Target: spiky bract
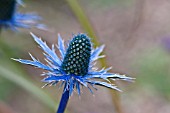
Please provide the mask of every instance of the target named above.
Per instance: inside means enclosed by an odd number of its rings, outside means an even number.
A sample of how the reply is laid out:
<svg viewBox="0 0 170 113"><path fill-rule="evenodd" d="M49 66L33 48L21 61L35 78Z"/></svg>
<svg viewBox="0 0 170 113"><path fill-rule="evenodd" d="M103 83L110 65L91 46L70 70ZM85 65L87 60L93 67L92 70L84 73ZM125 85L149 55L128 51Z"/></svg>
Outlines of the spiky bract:
<svg viewBox="0 0 170 113"><path fill-rule="evenodd" d="M129 81L133 79L133 78L122 75L107 72L112 68L103 69L99 70L93 68L96 60L105 56L99 54L103 51L104 47L103 45L99 47L94 49L87 35L81 33L77 35L73 35L73 39L70 42L66 51L65 48L64 42L62 39L60 35L58 35L58 45L52 45L52 49L51 49L39 38L33 34L31 32L31 34L34 39L45 53L44 54L46 58L44 59L47 61L48 65L42 64L39 60L35 59L30 53L32 60L14 59L15 60L22 63L31 65L49 71L41 75L46 76L43 80L43 82L47 82L48 83L44 86L49 85L55 85L61 82L60 88L64 85L64 92L69 90L69 95L71 95L73 91L74 87L76 89L79 95L80 95L81 86L85 86L86 87L93 93L94 92L90 89L92 88L96 89L95 86L96 85L102 86L120 91L116 86L106 81L113 80L117 80L117 79ZM55 47L57 47L61 55L61 59L55 52Z"/></svg>

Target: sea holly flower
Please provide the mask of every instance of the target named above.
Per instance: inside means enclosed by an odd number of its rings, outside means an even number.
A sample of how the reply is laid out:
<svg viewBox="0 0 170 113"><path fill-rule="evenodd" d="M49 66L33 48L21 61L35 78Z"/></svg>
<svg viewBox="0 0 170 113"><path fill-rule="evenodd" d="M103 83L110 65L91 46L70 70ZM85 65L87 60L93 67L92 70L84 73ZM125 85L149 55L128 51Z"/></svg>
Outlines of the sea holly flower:
<svg viewBox="0 0 170 113"><path fill-rule="evenodd" d="M23 5L23 4L22 0L0 0L0 28L11 28L12 30L16 30L18 28L29 28L33 27L42 28L42 30L45 26L41 24L38 23L38 22L41 18L37 15L33 13L26 13L26 14L18 12L17 9L19 5Z"/></svg>
<svg viewBox="0 0 170 113"><path fill-rule="evenodd" d="M61 82L60 87L64 86L63 94L61 100L57 113L63 113L67 104L69 97L73 94L74 88L77 92L79 96L81 93L81 88L84 87L88 88L91 93L93 93L93 89L98 89L94 86L96 85L103 86L112 89L120 91L117 87L108 80L120 80L131 81L133 78L122 75L117 74L108 72L111 68L103 69L99 70L96 68L94 68L96 60L97 60L104 57L104 55L100 55L104 48L103 44L101 47L93 48L92 44L89 37L85 34L80 33L76 35L73 35L73 39L69 42L68 47L66 48L62 39L60 35L58 35L58 44L56 45L52 45L52 48L50 49L45 42L44 42L39 38L33 34L31 33L32 37L41 48L44 52L45 60L48 64L44 64L35 58L30 54L32 60L14 59L15 60L21 63L31 65L45 70L47 71L41 75L46 77L41 81L46 82L45 86L49 85L52 86L57 84ZM55 53L55 48L58 48L59 53L60 51L60 56Z"/></svg>

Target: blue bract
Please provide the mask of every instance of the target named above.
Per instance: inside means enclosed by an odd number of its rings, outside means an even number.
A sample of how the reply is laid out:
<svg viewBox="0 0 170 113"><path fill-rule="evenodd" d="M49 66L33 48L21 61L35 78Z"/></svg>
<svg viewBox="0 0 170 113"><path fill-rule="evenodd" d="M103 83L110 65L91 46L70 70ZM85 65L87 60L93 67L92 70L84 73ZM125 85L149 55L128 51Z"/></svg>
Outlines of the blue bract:
<svg viewBox="0 0 170 113"><path fill-rule="evenodd" d="M31 32L31 34L34 39L44 52L45 60L48 64L44 64L40 62L40 61L36 59L30 54L32 60L14 59L15 60L24 64L26 64L34 66L42 69L47 70L47 72L42 74L42 76L46 76L42 81L47 83L43 86L51 85L55 85L59 83L60 82L61 83L60 87L64 86L64 92L69 90L69 95L71 95L73 91L74 87L76 89L78 94L80 95L81 91L80 91L83 86L89 89L91 93L93 93L92 88L96 89L95 85L97 85L102 86L120 91L122 91L115 86L115 85L110 83L109 80L120 80L131 81L133 78L122 75L117 74L108 72L111 68L103 69L99 70L95 68L94 67L96 60L97 60L104 57L104 55L100 55L104 48L104 45L101 46L96 48L93 48L89 37L85 34L80 33L76 35L73 35L73 38L66 49L63 41L60 35L58 35L58 44L56 45L52 45L51 49L39 38L33 34ZM55 52L55 48L59 48L58 49L60 53L59 57Z"/></svg>
<svg viewBox="0 0 170 113"><path fill-rule="evenodd" d="M38 15L37 15L33 13L22 14L22 13L17 12L17 9L19 5L17 4L23 4L22 0L0 0L0 28L11 28L12 30L16 30L18 27L25 28L37 27L38 28L45 28L45 26L41 24L36 23L41 19Z"/></svg>

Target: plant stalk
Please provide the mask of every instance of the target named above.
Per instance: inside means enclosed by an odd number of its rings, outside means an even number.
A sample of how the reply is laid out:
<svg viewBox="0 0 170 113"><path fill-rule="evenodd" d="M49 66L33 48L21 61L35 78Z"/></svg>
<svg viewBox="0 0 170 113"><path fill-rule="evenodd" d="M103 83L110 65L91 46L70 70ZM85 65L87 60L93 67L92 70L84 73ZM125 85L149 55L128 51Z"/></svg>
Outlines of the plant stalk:
<svg viewBox="0 0 170 113"><path fill-rule="evenodd" d="M64 92L62 95L58 109L56 113L64 113L66 107L69 99L69 90L67 90L62 92ZM65 88L63 89L65 90Z"/></svg>

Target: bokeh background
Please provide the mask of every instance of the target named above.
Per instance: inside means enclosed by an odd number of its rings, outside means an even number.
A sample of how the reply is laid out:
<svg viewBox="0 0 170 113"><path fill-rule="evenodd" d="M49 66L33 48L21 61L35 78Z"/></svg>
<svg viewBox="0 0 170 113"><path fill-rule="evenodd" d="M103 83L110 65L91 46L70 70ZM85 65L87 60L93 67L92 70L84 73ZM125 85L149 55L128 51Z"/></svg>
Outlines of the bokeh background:
<svg viewBox="0 0 170 113"><path fill-rule="evenodd" d="M114 103L112 100L112 95L108 89L99 87L93 96L92 94L84 88L83 93L80 98L76 93L70 99L67 109L67 113L170 113L170 0L77 0L85 15L88 19L100 44L105 44L106 46L105 50L107 65L113 67L112 72L123 74L136 78L135 83L130 83L118 81L117 84L123 91L123 93L118 92L120 99L118 103L121 110L117 111ZM28 55L28 51L38 58L43 62L43 54L31 37L29 33L30 31L41 37L44 40L50 45L57 42L57 33L60 33L64 40L68 42L72 35L80 32L87 33L87 32L82 25L82 21L78 19L75 13L70 6L69 1L76 1L74 0L24 0L26 6L18 8L22 12L35 12L43 17L42 23L46 24L49 28L46 30L38 30L34 28L30 29L19 29L19 32L15 32L8 30L3 30L0 37L6 45L5 47L1 45L0 52L0 113L54 113L54 110L57 109L57 105L50 105L53 101L57 103L59 102L61 96L62 90L57 87L49 87L42 89L43 83L39 81L43 78L39 76L43 70L33 68L33 67L20 64L10 59L11 57L16 58L30 59ZM41 91L45 92L48 96L41 95ZM100 68L100 63L97 64Z"/></svg>

